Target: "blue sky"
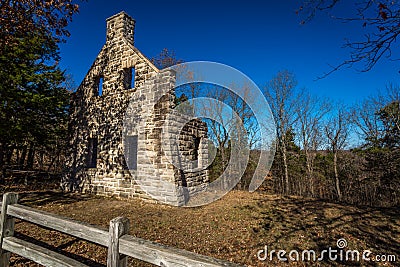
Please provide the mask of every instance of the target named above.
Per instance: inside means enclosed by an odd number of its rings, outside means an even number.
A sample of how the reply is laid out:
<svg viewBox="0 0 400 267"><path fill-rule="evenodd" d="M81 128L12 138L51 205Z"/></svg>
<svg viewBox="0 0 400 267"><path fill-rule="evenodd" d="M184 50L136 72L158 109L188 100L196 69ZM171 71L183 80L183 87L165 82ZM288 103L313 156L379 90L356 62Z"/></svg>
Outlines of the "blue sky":
<svg viewBox="0 0 400 267"><path fill-rule="evenodd" d="M80 12L69 26L71 36L66 43L61 45L61 67L71 73L77 85L79 85L105 41L105 19L123 10L136 19L135 38L135 46L149 57L156 56L164 47L176 52L177 57L186 61L201 60L220 62L238 69L247 75L261 87L280 70L287 69L295 73L299 86L308 88L312 93L351 105L376 92L390 82L397 84L400 77L400 64L396 61L383 60L371 71L362 74L354 69L343 69L321 80L314 81L317 77L330 70L329 64L334 65L347 58L350 51L342 48L346 38L357 41L365 33L360 24L345 24L331 19L322 13L309 23L300 26L300 17L294 12L300 5L300 1L212 1L121 1L90 0L81 4ZM338 7L338 12L346 13L350 9L346 5L351 1L346 1L343 5Z"/></svg>

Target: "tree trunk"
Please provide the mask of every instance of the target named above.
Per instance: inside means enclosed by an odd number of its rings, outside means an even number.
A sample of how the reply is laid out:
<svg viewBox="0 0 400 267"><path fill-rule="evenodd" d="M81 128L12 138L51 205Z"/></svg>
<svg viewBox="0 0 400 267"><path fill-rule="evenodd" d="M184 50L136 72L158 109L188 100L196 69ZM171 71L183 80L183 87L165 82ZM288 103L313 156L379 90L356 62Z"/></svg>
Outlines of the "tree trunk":
<svg viewBox="0 0 400 267"><path fill-rule="evenodd" d="M25 144L22 148L22 149L19 160L18 161L19 169L24 169L26 155L27 153L27 147Z"/></svg>
<svg viewBox="0 0 400 267"><path fill-rule="evenodd" d="M53 167L54 164L58 161L59 157L60 153L61 155L61 151L60 149L58 150L57 151L56 155L51 155L51 160L47 168L47 172L50 172L52 167ZM41 169L44 169L44 163L43 165L44 159L44 154L42 151L40 155L41 159ZM54 169L55 171L55 166Z"/></svg>
<svg viewBox="0 0 400 267"><path fill-rule="evenodd" d="M335 181L335 185L339 201L342 200L342 195L340 187L340 183L338 174L337 165L337 152L336 149L333 153L334 159L333 158L334 169Z"/></svg>
<svg viewBox="0 0 400 267"><path fill-rule="evenodd" d="M35 151L34 145L31 143L29 148L27 161L26 168L28 170L32 170L33 168L34 161Z"/></svg>
<svg viewBox="0 0 400 267"><path fill-rule="evenodd" d="M220 144L219 146L220 150L219 150L221 154L222 170L224 170L226 166L225 164L226 162L226 152L225 148L223 144ZM222 188L220 189L225 189L229 186L228 185L229 178L226 178L222 180L222 185L221 183ZM228 171L228 177L230 177L230 173Z"/></svg>
<svg viewBox="0 0 400 267"><path fill-rule="evenodd" d="M3 142L1 143L0 144L0 168L2 168L4 164L4 154L5 146Z"/></svg>
<svg viewBox="0 0 400 267"><path fill-rule="evenodd" d="M14 148L12 147L7 148L9 149L5 148L6 154L6 158L4 162L4 165L11 165L11 161L14 150Z"/></svg>
<svg viewBox="0 0 400 267"><path fill-rule="evenodd" d="M286 147L285 140L283 140L282 145L282 153L284 172L284 177L285 181L284 188L284 194L288 195L289 194L290 194L289 178L288 169L287 155L287 151Z"/></svg>
<svg viewBox="0 0 400 267"><path fill-rule="evenodd" d="M4 152L6 145L2 142L0 145L0 172L1 170L0 177L0 184L4 184L5 180L5 172L4 155L5 157Z"/></svg>
<svg viewBox="0 0 400 267"><path fill-rule="evenodd" d="M39 162L39 168L40 170L44 170L44 152L41 150L39 153L38 164ZM51 163L47 170L49 172L51 167ZM57 157L59 154L60 153L57 153ZM56 157L55 155L54 158Z"/></svg>
<svg viewBox="0 0 400 267"><path fill-rule="evenodd" d="M311 156L312 158L311 152L307 149L305 149L306 162L307 172L307 176L310 189L311 195L311 197L314 197L314 185L313 172L312 163Z"/></svg>

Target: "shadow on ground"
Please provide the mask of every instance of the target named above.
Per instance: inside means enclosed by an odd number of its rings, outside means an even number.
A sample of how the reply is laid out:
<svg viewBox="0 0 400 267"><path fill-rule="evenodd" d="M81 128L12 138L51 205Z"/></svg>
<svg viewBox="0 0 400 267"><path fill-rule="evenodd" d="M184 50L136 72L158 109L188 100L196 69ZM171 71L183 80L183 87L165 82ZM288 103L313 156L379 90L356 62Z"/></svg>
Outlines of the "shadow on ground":
<svg viewBox="0 0 400 267"><path fill-rule="evenodd" d="M272 202L258 201L257 206L260 216L260 224L257 230L263 235L267 236L267 245L276 250L281 249L288 251L293 249L299 251L310 249L320 252L331 247L337 250L337 240L343 238L347 241L347 245L343 250L345 254L347 250L358 250L361 256L364 250L371 250L373 253L371 257L375 255L396 255L398 260L400 255L400 216L398 208L382 208L360 207L326 202L318 200L292 197L284 197ZM329 264L337 265L360 266L360 262L350 261L337 261L333 262L326 259ZM361 261L361 266L378 266L373 262Z"/></svg>
<svg viewBox="0 0 400 267"><path fill-rule="evenodd" d="M278 261L275 254L273 261L261 261L257 259L257 252L267 246L271 250L300 251L313 249L318 253L330 247L336 250L336 240L343 238L348 242L344 250L370 250L375 254L395 255L400 256L400 215L397 208L383 208L359 207L297 197L283 197L261 193L252 193L240 191L232 191L221 199L203 207L189 208L174 207L147 202L138 199L122 200L86 196L74 194L65 194L59 191L46 190L48 191L26 192L20 193L21 204L32 206L77 220L107 228L111 219L121 215L129 218L131 224L130 231L131 235L175 247L249 266L287 266L288 263ZM91 266L100 266L106 264L106 249L83 241L25 223L18 223L17 228L19 234L47 244L57 251L61 251L87 263ZM372 262L338 261L331 261L325 258L323 262L290 262L297 266L398 266L399 262L380 264ZM35 266L18 257L13 256L13 266ZM152 266L135 260L129 258L129 266Z"/></svg>

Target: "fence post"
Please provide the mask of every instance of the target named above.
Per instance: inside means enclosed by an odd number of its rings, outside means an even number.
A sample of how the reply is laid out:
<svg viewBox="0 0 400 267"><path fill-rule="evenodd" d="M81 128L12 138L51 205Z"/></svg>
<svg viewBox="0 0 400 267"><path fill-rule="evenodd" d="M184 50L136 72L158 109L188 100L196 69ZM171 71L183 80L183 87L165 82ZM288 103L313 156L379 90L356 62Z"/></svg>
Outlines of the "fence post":
<svg viewBox="0 0 400 267"><path fill-rule="evenodd" d="M119 250L119 238L129 232L129 219L122 217L117 217L110 221L109 232L108 254L107 257L107 267L127 267L127 256L123 255L120 255Z"/></svg>
<svg viewBox="0 0 400 267"><path fill-rule="evenodd" d="M16 204L18 200L18 194L12 193L7 193L3 195L3 200L1 209L0 220L0 266L9 267L10 252L8 252L2 249L3 239L3 238L11 236L15 235L14 234L14 230L15 218L13 218L7 215L7 209L8 205Z"/></svg>

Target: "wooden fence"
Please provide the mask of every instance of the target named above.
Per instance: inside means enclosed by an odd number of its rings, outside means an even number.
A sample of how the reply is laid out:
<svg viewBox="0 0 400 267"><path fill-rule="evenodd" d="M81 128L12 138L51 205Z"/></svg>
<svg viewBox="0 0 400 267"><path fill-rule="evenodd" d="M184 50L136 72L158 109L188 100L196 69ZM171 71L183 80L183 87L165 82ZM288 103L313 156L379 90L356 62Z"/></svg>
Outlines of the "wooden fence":
<svg viewBox="0 0 400 267"><path fill-rule="evenodd" d="M123 267L127 266L127 260L128 256L159 266L163 266L167 267L174 266L201 266L205 267L228 266L240 266L233 263L201 255L180 249L166 246L150 241L128 235L129 227L129 219L122 217L118 217L110 221L109 231L86 223L80 222L57 215L18 204L18 195L13 193L5 193L1 204L0 225L0 267L9 267L10 253L14 253L45 266L55 267L62 266L75 267L88 266L66 256L48 249L15 237L14 232L15 219L26 221L49 229L58 231L80 239L94 243L108 248L107 263L107 267Z"/></svg>

